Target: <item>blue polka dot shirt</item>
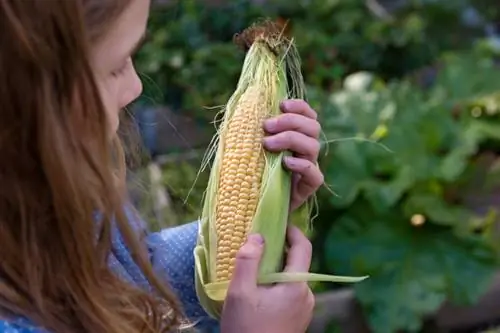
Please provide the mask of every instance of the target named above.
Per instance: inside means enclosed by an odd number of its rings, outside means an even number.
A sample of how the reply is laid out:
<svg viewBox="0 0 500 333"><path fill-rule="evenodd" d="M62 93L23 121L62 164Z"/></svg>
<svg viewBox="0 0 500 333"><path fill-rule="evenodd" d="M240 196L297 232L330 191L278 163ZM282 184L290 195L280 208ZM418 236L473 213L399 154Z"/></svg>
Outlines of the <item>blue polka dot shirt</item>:
<svg viewBox="0 0 500 333"><path fill-rule="evenodd" d="M150 259L155 270L160 276L168 281L181 301L185 311L190 320L197 323L197 328L200 332L213 333L218 331L218 323L213 319L209 317L198 302L194 285L194 262L193 251L197 240L198 222L193 222L187 224L148 234L146 241L149 251ZM141 287L149 289L149 284L139 268L134 262L120 234L116 231L113 235L113 252L110 258L110 266L118 275L131 283ZM35 326L23 319L11 321L0 320L0 333L52 333ZM138 222L143 225L143 221Z"/></svg>

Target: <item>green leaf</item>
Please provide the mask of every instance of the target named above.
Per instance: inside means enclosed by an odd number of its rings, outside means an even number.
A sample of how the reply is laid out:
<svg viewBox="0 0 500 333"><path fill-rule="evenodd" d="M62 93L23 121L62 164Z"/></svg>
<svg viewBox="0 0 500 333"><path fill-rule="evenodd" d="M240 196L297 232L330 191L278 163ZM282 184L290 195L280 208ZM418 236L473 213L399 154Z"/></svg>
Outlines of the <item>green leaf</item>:
<svg viewBox="0 0 500 333"><path fill-rule="evenodd" d="M466 128L462 129L459 140L454 148L443 158L437 171L439 173L436 175L446 181L454 181L463 173L467 166L469 161L469 157L477 151L481 130L479 124L472 123L472 125Z"/></svg>
<svg viewBox="0 0 500 333"><path fill-rule="evenodd" d="M350 141L338 143L334 153L334 158L327 164L325 172L325 180L332 188L337 195L331 197L331 203L338 207L343 207L351 204L358 194L362 186L364 181L368 180L370 176L364 156L362 153L362 144Z"/></svg>
<svg viewBox="0 0 500 333"><path fill-rule="evenodd" d="M392 180L387 182L377 181L373 181L368 183L365 190L366 192L366 196L372 204L374 209L380 210L389 209L395 205L402 196L413 184L415 180L411 167L404 164L398 171L397 169L398 174Z"/></svg>
<svg viewBox="0 0 500 333"><path fill-rule="evenodd" d="M490 122L482 121L478 120L472 124L472 128L480 135L486 138L488 138L496 140L500 140L500 124L494 122Z"/></svg>
<svg viewBox="0 0 500 333"><path fill-rule="evenodd" d="M428 225L416 228L402 218L388 215L377 220L358 223L349 218L339 220L329 233L326 243L326 259L331 271L354 275L370 275L370 278L355 286L356 294L365 311L370 325L374 333L389 333L401 331L416 332L420 329L423 317L434 312L447 300L462 304L468 304L475 301L485 289L495 269L496 260L493 250L476 238L459 238L445 228Z"/></svg>

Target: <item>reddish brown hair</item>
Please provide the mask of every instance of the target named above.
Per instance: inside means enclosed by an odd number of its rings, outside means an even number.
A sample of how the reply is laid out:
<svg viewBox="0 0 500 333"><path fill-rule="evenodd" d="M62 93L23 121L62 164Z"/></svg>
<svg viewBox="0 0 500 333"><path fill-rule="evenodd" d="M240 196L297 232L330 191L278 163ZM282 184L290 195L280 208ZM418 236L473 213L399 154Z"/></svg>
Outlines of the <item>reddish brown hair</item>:
<svg viewBox="0 0 500 333"><path fill-rule="evenodd" d="M56 333L85 332L127 333L168 331L180 323L182 316L173 294L155 276L138 237L132 230L124 215L125 191L123 152L117 138L110 141L105 113L89 62L89 48L119 16L131 0L67 0L61 1L29 0L0 0L0 268L0 316L9 318L21 316ZM127 284L114 275L106 263L111 251L111 219L116 222L136 260L155 290L154 296ZM96 224L95 211L102 213L102 219ZM169 312L168 320L161 319Z"/></svg>

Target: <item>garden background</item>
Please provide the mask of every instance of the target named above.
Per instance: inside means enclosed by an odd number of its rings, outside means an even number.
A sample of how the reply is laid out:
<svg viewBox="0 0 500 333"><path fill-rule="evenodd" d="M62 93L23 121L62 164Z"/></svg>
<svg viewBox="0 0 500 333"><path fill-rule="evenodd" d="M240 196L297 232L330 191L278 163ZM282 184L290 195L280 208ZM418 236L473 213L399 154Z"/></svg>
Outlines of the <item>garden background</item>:
<svg viewBox="0 0 500 333"><path fill-rule="evenodd" d="M195 181L203 154L214 131L215 107L225 103L235 87L244 55L232 42L232 36L259 18L266 17L287 24L287 33L295 38L302 58L304 75L308 87L307 100L317 110L324 132L320 165L329 187L319 190L319 214L314 223L314 271L342 275L370 275L369 279L353 286L324 284L313 285L318 297L318 312L310 332L364 332L385 333L408 332L478 332L491 329L500 322L500 294L494 294L495 278L499 270L500 243L498 221L500 202L500 78L497 61L500 45L496 23L500 17L500 6L493 0L204 0L157 1L153 2L147 42L135 58L145 86L144 94L130 111L139 126L146 151L142 164L134 166L130 175L131 192L153 229L189 222L198 218L207 177L206 171Z"/></svg>

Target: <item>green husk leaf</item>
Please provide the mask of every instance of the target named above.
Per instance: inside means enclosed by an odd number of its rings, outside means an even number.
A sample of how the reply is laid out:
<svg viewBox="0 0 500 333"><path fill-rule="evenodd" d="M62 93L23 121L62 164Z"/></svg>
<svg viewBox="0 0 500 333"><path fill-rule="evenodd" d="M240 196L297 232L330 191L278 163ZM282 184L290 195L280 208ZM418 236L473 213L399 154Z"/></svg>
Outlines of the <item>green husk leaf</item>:
<svg viewBox="0 0 500 333"><path fill-rule="evenodd" d="M304 98L304 86L298 53L291 41L272 33L265 35L269 22L249 28L246 32L250 34L258 33L260 36L253 36L243 66L240 78L235 91L227 103L221 125L208 150L204 163L208 165L208 158L215 156L204 200L197 245L194 251L195 261L195 276L196 290L200 303L211 317L219 318L230 281L215 283L215 263L217 244L215 224L220 161L217 157L222 155L224 147L224 130L234 113L236 104L249 87L256 84L265 89L268 97L269 117L280 114L279 102L289 98ZM359 282L367 277L347 277L309 273L300 273L282 272L286 240L286 229L290 222L306 233L310 223L310 202L306 203L290 214L289 210L292 180L291 173L283 167L283 158L291 153L273 153L264 151L266 165L262 180L261 195L252 224L250 232L260 233L264 238L266 244L274 244L265 246L259 270L258 284L268 284L288 282L309 282L313 281L336 282Z"/></svg>
<svg viewBox="0 0 500 333"><path fill-rule="evenodd" d="M272 284L279 283L302 282L326 282L349 283L360 282L368 278L368 276L356 277L351 277L341 276L310 273L305 272L305 273L296 272L290 273L282 272L280 273L270 273L262 275L258 279L258 284ZM230 281L224 281L222 282L216 282L210 283L205 286L205 290L210 298L219 302L224 301Z"/></svg>
<svg viewBox="0 0 500 333"><path fill-rule="evenodd" d="M258 278L258 283L261 284L286 283L287 282L326 282L347 283L360 282L368 278L368 276L353 277L345 276L341 276L321 274L316 273L300 272L278 272L276 273L271 273L263 275Z"/></svg>

